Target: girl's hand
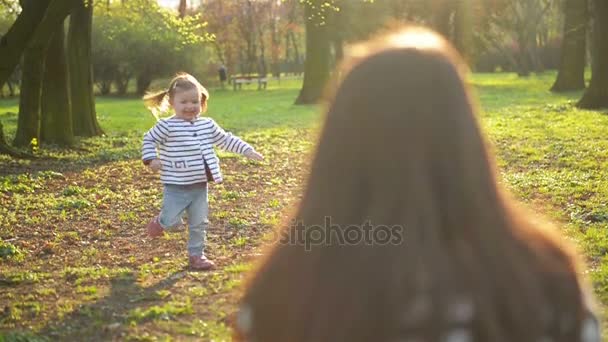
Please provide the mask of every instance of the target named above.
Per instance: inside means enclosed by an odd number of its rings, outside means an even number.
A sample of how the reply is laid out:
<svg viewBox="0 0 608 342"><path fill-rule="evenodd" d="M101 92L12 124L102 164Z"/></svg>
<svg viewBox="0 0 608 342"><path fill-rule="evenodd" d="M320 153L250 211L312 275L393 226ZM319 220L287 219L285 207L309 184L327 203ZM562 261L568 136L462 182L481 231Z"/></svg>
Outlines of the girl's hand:
<svg viewBox="0 0 608 342"><path fill-rule="evenodd" d="M156 172L160 170L161 170L162 166L161 161L158 159L153 159L148 165L148 166L151 170Z"/></svg>
<svg viewBox="0 0 608 342"><path fill-rule="evenodd" d="M263 155L262 155L254 150L252 149L248 150L243 154L247 157L254 160L260 161L264 159Z"/></svg>

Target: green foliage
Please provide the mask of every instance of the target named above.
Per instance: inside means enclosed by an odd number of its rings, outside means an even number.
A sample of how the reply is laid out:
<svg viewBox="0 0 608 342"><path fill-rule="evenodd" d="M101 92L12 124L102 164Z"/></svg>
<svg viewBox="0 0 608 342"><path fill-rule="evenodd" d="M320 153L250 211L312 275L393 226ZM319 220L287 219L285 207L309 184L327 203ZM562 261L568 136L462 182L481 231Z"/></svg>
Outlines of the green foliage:
<svg viewBox="0 0 608 342"><path fill-rule="evenodd" d="M23 260L24 255L23 254L23 253L19 248L12 244L8 242L0 240L0 259L6 259Z"/></svg>
<svg viewBox="0 0 608 342"><path fill-rule="evenodd" d="M148 320L169 320L175 318L176 316L193 313L192 303L188 297L185 301L178 301L170 302L162 306L155 306L145 309L138 308L129 313L129 317L128 320L132 323L140 322Z"/></svg>
<svg viewBox="0 0 608 342"><path fill-rule="evenodd" d="M299 0L307 9L307 16L306 20L311 21L317 25L322 26L326 25L328 17L331 15L331 12L339 12L340 8L338 4L341 0Z"/></svg>
<svg viewBox="0 0 608 342"><path fill-rule="evenodd" d="M301 84L271 83L267 91L213 91L209 114L225 128L245 138L264 154L268 160L255 166L243 164L240 158L222 159L226 183L212 185L210 195L217 199L212 205L208 237L209 255L221 265L213 272L187 272L186 245L187 233L172 234L170 238L147 240L144 228L150 217L158 212L163 192L157 176L146 171L139 159L141 136L154 122L137 99L99 98L97 108L101 124L108 136L81 140L87 151L54 150L42 145L40 154L61 157L61 165L50 161L34 163L0 159L11 170L22 171L20 176L0 176L0 239L8 240L18 236L19 243L9 240L26 255L22 263L0 259L0 307L9 309L10 318L0 324L0 329L30 329L34 331L53 331L55 340L231 340L227 318L236 310L239 290L235 289L251 268L250 261L259 256L261 240L267 235L269 242L277 242L276 226L286 219L284 210L297 200L319 120L317 107L291 106ZM608 304L608 272L606 254L608 250L608 182L603 174L608 166L608 143L604 138L608 117L600 112L578 110L571 104L581 93L553 94L547 90L555 78L555 72L522 79L513 74L476 74L469 79L481 102L480 121L497 155L501 181L519 199L560 224L561 231L578 244L590 265L587 271L595 286L595 293L602 304ZM89 207L54 209L58 202L77 199L89 201ZM5 118L5 111L16 111L16 100L0 100L0 120ZM37 167L56 171L34 172ZM49 248L42 248L50 240Z"/></svg>
<svg viewBox="0 0 608 342"><path fill-rule="evenodd" d="M5 342L45 342L50 341L45 337L36 335L30 332L7 332L5 333L0 333L0 341Z"/></svg>
<svg viewBox="0 0 608 342"><path fill-rule="evenodd" d="M107 8L102 6L95 12L93 24L93 59L96 82L103 93L108 93L112 82L116 81L120 92L124 92L130 78L144 75L151 79L173 73L188 62L194 51L200 50L201 43L208 41L212 38L205 32L205 24L200 21L200 16L191 16L181 19L172 12L159 6L155 0L133 0Z"/></svg>
<svg viewBox="0 0 608 342"><path fill-rule="evenodd" d="M0 36L4 34L12 24L21 10L21 9L17 0L0 0Z"/></svg>

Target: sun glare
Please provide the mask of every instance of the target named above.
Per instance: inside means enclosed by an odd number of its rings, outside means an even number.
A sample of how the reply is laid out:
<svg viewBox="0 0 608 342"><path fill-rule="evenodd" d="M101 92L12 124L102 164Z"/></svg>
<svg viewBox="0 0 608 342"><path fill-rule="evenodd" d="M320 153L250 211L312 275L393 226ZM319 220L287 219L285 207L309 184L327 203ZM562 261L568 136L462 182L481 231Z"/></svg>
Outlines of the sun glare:
<svg viewBox="0 0 608 342"><path fill-rule="evenodd" d="M409 32L398 33L388 37L389 44L400 47L425 48L429 48L438 47L442 45L442 41L435 35L429 32L421 31L407 31Z"/></svg>

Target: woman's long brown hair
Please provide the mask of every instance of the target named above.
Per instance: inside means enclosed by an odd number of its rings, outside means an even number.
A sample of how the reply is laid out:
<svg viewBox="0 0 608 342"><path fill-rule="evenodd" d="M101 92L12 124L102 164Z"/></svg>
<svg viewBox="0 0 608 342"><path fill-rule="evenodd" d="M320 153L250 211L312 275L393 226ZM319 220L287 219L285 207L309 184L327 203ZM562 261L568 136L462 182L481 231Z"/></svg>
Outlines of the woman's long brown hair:
<svg viewBox="0 0 608 342"><path fill-rule="evenodd" d="M459 56L448 43L435 33L421 28L410 28L383 37L352 50L355 57L344 73L327 112L303 197L290 221L301 225L286 224L281 232L285 239L271 248L247 283L242 303L251 313L251 329L245 333L250 341L385 341L418 337L425 341L440 340L454 322L449 317L451 311L464 301L473 305L463 313L475 341L536 341L547 335L554 341L576 341L579 333L583 309L576 257L558 236L534 221L499 187L493 162L480 129ZM343 232L350 225L362 225L368 221L375 230L381 225L403 228L391 243L365 242L308 244L288 242L303 227L323 227L329 235L328 219ZM571 319L570 329L560 329L562 313Z"/></svg>

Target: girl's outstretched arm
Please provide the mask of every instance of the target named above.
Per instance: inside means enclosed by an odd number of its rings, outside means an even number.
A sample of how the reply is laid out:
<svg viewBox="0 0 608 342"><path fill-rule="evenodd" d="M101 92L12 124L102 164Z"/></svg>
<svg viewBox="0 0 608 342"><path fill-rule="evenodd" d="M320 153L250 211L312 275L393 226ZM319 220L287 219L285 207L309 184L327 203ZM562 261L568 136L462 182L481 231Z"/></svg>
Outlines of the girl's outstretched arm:
<svg viewBox="0 0 608 342"><path fill-rule="evenodd" d="M255 151L253 147L238 137L233 135L229 132L225 132L213 119L210 119L212 126L212 134L213 138L212 140L213 144L224 150L235 153L240 154L253 159L260 160L264 158L261 155Z"/></svg>

